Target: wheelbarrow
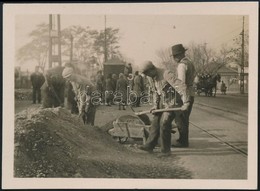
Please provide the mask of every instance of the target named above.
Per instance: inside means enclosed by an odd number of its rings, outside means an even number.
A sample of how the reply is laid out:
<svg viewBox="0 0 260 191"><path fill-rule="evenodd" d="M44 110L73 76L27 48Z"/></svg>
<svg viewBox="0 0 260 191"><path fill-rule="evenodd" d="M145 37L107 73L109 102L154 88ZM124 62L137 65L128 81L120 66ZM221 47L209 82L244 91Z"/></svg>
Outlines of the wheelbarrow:
<svg viewBox="0 0 260 191"><path fill-rule="evenodd" d="M147 120L143 121L142 119L147 119L147 117L143 117L147 114L150 113L150 109L149 111L135 112L135 115L128 115L122 116L116 119L113 123L113 128L108 131L108 132L112 137L117 139L120 143L124 143L129 139L127 138L138 139L142 139L144 145L149 135L149 131L150 125L152 123L147 124ZM152 114L153 113L164 112L176 111L180 111L180 108L168 108L166 109L161 109L153 110Z"/></svg>

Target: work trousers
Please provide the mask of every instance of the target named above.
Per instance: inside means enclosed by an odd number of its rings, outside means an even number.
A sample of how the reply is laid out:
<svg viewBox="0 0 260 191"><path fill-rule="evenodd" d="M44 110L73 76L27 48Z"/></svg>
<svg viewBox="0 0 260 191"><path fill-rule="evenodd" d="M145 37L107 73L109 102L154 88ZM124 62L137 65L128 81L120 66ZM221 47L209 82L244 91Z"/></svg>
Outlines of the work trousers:
<svg viewBox="0 0 260 191"><path fill-rule="evenodd" d="M42 103L43 108L49 108L63 106L64 102L64 86L53 87L53 89L49 89L46 85L43 85L41 89L43 98Z"/></svg>
<svg viewBox="0 0 260 191"><path fill-rule="evenodd" d="M39 104L40 102L41 104L41 91L40 87L33 87L33 94L32 92L33 99L33 103L36 103L36 98Z"/></svg>
<svg viewBox="0 0 260 191"><path fill-rule="evenodd" d="M164 153L170 152L171 146L171 137L172 121L173 121L175 117L175 113L173 112L162 112L164 113L159 113L154 115L151 126L149 130L149 136L144 146L150 149L154 149L158 142L159 137L160 138L161 152Z"/></svg>
<svg viewBox="0 0 260 191"><path fill-rule="evenodd" d="M94 105L90 105L88 111L85 113L84 118L83 120L85 124L94 126L95 118L96 110L96 106Z"/></svg>
<svg viewBox="0 0 260 191"><path fill-rule="evenodd" d="M189 117L191 113L194 101L194 97L191 97L190 104L187 110L186 111L176 112L176 117L175 121L178 128L179 134L179 138L178 142L182 143L180 144L188 145L189 143Z"/></svg>

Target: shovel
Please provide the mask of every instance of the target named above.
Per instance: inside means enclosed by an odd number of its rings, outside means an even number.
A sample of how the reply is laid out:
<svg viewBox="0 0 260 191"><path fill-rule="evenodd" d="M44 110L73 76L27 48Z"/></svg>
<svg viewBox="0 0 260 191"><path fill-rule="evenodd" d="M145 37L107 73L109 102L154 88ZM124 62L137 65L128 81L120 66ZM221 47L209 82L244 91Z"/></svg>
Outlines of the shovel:
<svg viewBox="0 0 260 191"><path fill-rule="evenodd" d="M136 114L141 112L135 112L133 108L131 107L130 106L131 109L138 118L146 125L151 125L151 123L150 119L146 113L145 113L138 115Z"/></svg>
<svg viewBox="0 0 260 191"><path fill-rule="evenodd" d="M175 108L159 109L154 110L151 112L149 111L151 110L148 110L140 112L135 112L135 116L136 114L145 124L146 125L151 125L151 122L148 116L146 115L149 113L153 113L152 114L156 113L165 112L176 111L180 111L181 109L181 107L177 107ZM177 127L175 126L173 127L172 128L171 133L174 134L177 132L173 129ZM146 124L147 120L149 120L149 124Z"/></svg>
<svg viewBox="0 0 260 191"><path fill-rule="evenodd" d="M135 115L139 116L150 113L154 114L155 113L165 112L176 111L180 111L181 109L181 107L176 107L178 108L172 108L160 109L156 109L151 112L149 111L151 110L148 110L140 112L135 112Z"/></svg>

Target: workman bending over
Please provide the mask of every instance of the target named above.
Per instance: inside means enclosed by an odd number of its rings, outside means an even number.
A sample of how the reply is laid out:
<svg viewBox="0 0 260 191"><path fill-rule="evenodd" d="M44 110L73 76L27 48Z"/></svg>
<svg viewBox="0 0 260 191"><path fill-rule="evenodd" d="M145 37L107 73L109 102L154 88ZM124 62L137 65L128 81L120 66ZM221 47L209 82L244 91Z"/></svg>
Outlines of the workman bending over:
<svg viewBox="0 0 260 191"><path fill-rule="evenodd" d="M85 124L94 125L96 109L96 105L92 101L92 99L91 99L95 92L95 88L93 83L82 75L76 74L74 73L73 68L69 67L65 67L62 73L63 78L70 82L71 83L73 87L73 91L75 92L77 104L79 111L79 115L82 119L84 123Z"/></svg>
<svg viewBox="0 0 260 191"><path fill-rule="evenodd" d="M63 106L64 104L65 83L65 81L62 76L63 67L59 66L56 66L46 71L44 75L45 79L45 81L42 87L41 86L42 98L43 98L42 103L42 107L45 108L49 108Z"/></svg>
<svg viewBox="0 0 260 191"><path fill-rule="evenodd" d="M169 156L171 152L171 140L172 122L176 116L176 112L172 111L168 112L153 113L154 109L160 109L176 107L175 100L176 96L175 95L175 91L168 82L164 79L165 73L168 73L164 69L158 68L150 61L145 61L142 65L142 72L146 75L152 78L152 84L155 90L154 102L154 106L152 108L150 112L154 114L151 126L149 130L149 136L145 144L139 147L139 149L149 152L152 152L158 142L159 137L160 138L161 144L161 152L160 156ZM180 95L179 98L180 100Z"/></svg>

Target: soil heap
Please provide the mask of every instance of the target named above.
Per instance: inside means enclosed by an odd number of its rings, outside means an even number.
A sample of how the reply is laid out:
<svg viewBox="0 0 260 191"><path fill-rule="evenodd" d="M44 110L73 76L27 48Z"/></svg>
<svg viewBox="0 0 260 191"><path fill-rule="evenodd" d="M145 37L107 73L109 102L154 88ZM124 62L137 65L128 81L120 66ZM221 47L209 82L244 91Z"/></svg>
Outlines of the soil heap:
<svg viewBox="0 0 260 191"><path fill-rule="evenodd" d="M30 108L15 115L15 136L14 177L74 177L97 178L191 178L190 173L183 168L178 162L176 155L166 159L159 159L153 154L149 154L139 151L130 145L125 146L115 141L104 129L90 126L86 126L79 120L78 116L70 114L66 109L60 108L50 108L46 109L36 108Z"/></svg>

